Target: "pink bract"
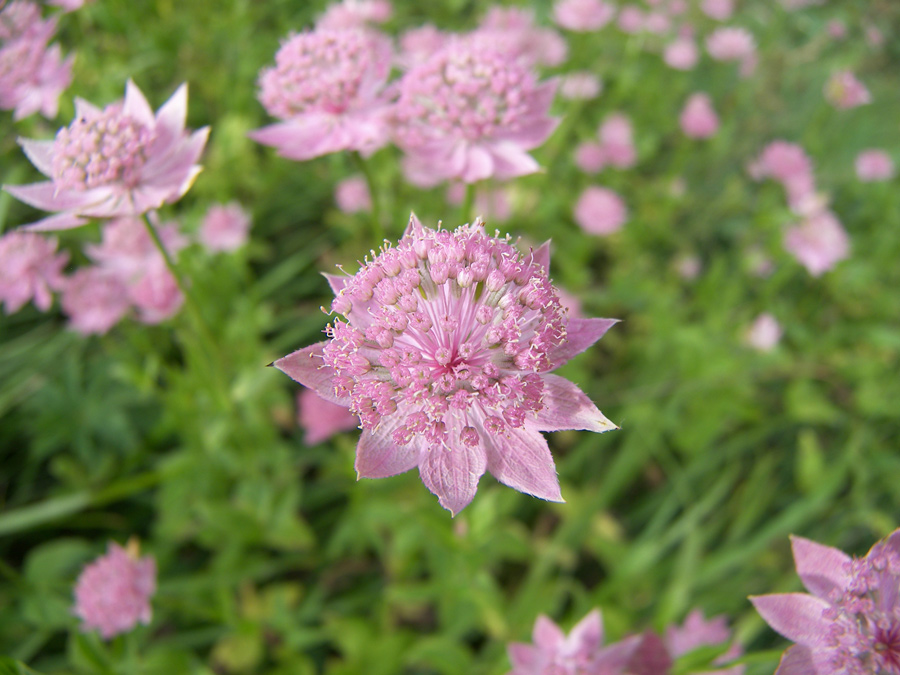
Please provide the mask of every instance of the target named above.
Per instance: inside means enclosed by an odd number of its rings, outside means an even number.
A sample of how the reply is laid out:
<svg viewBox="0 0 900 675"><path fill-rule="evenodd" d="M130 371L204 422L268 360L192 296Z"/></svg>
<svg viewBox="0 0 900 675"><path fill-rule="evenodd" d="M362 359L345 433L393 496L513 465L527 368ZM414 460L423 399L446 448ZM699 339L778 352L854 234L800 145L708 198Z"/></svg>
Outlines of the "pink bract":
<svg viewBox="0 0 900 675"><path fill-rule="evenodd" d="M156 591L156 563L150 555L139 559L135 544L125 548L110 542L107 553L85 567L77 581L74 593L75 599L74 614L81 619L83 631L98 630L104 639L109 639L117 635L131 631L138 623L149 624L152 617L150 599Z"/></svg>
<svg viewBox="0 0 900 675"><path fill-rule="evenodd" d="M827 100L838 109L848 109L871 103L871 96L867 88L849 71L841 71L834 74L825 85L824 93Z"/></svg>
<svg viewBox="0 0 900 675"><path fill-rule="evenodd" d="M900 668L900 604L897 590L900 585L900 529L874 545L864 558L852 558L841 551L800 537L792 537L791 541L797 573L809 593L770 594L750 598L756 609L773 629L796 644L784 653L775 675L864 675L897 673Z"/></svg>
<svg viewBox="0 0 900 675"><path fill-rule="evenodd" d="M669 626L666 630L664 637L664 642L670 656L676 659L691 651L700 647L718 645L731 641L731 632L728 628L726 618L721 616L707 620L701 610L695 608L686 618L682 626ZM734 642L726 652L716 659L715 664L720 665L737 658L744 652L738 643ZM736 666L731 668L713 671L703 670L704 675L742 675L745 670L744 666Z"/></svg>
<svg viewBox="0 0 900 675"><path fill-rule="evenodd" d="M595 343L616 321L608 319L567 319L548 277L549 245L523 255L504 239L486 235L481 221L449 231L424 228L414 216L397 247L387 245L352 277L327 276L336 296L331 310L340 316L327 328L329 339L286 356L273 364L324 398L348 407L359 417L363 432L357 448L356 469L360 478L383 478L418 467L422 481L454 515L473 499L481 475L487 471L504 484L542 499L562 501L554 463L542 431L580 429L601 432L616 428L574 384L549 372Z"/></svg>
<svg viewBox="0 0 900 675"><path fill-rule="evenodd" d="M449 179L470 183L489 178L504 180L539 171L539 164L526 152L541 145L557 126L559 120L549 117L548 110L555 92L556 82L539 83L532 70L506 53L468 41L457 41L407 73L400 83L400 96L395 109L395 141L407 154L404 167L408 178L416 185L432 186Z"/></svg>
<svg viewBox="0 0 900 675"><path fill-rule="evenodd" d="M698 139L708 138L716 134L719 128L719 120L708 95L704 93L694 93L688 100L679 118L681 128L685 135L691 138Z"/></svg>
<svg viewBox="0 0 900 675"><path fill-rule="evenodd" d="M206 143L209 127L190 134L185 130L187 106L187 87L183 84L155 115L138 87L129 80L124 101L113 104L102 110L81 99L76 99L76 118L69 126L60 130L55 141L18 140L29 159L50 181L28 185L4 186L5 190L18 199L40 209L58 213L25 227L38 231L62 230L84 225L90 218L110 218L141 215L164 204L176 201L188 190L201 169L196 163Z"/></svg>
<svg viewBox="0 0 900 675"><path fill-rule="evenodd" d="M387 143L389 138L388 118L389 104L385 89L393 58L389 44L372 31L357 29L334 30L318 29L290 36L284 43L275 56L275 66L261 70L259 99L270 115L284 121L251 132L248 136L260 143L275 147L280 155L289 159L303 161L327 154L349 150L369 155Z"/></svg>
<svg viewBox="0 0 900 675"><path fill-rule="evenodd" d="M579 198L574 208L574 217L577 224L587 233L598 235L609 235L619 230L626 223L628 216L627 207L621 197L615 191L601 187L593 186L585 189Z"/></svg>
<svg viewBox="0 0 900 675"><path fill-rule="evenodd" d="M895 167L891 156L882 150L876 149L870 149L860 153L855 160L855 168L857 176L860 181L867 182L887 181L893 178L895 174Z"/></svg>
<svg viewBox="0 0 900 675"><path fill-rule="evenodd" d="M34 233L13 231L0 237L0 303L4 303L4 310L7 315L14 313L31 300L38 309L46 312L52 304L52 291L61 289L64 282L62 270L68 260L68 253L56 253L57 241Z"/></svg>
<svg viewBox="0 0 900 675"><path fill-rule="evenodd" d="M610 22L615 14L615 7L600 0L557 0L554 6L554 19L558 26L574 31L583 32L597 31L602 28Z"/></svg>
<svg viewBox="0 0 900 675"><path fill-rule="evenodd" d="M787 229L784 238L784 246L813 276L818 277L849 256L850 243L849 238L835 214L828 210L822 210L807 217L801 224Z"/></svg>
<svg viewBox="0 0 900 675"><path fill-rule="evenodd" d="M201 224L198 234L200 242L209 250L215 252L225 252L234 251L245 245L249 237L251 222L249 214L235 201L224 205L218 204L211 206L208 210Z"/></svg>
<svg viewBox="0 0 900 675"><path fill-rule="evenodd" d="M346 407L324 399L311 389L305 388L297 394L298 423L305 431L304 442L307 446L312 446L330 438L337 433L357 428L359 420Z"/></svg>

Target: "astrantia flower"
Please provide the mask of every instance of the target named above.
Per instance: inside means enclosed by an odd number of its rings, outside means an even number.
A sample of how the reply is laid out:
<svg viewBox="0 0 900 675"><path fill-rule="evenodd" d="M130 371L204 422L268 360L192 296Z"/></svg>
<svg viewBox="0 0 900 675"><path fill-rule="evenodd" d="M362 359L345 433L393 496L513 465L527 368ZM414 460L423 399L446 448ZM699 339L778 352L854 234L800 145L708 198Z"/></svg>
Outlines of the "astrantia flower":
<svg viewBox="0 0 900 675"><path fill-rule="evenodd" d="M848 235L833 212L824 209L807 217L801 224L787 229L784 238L784 246L813 276L817 277L829 270L840 261L848 257L850 245Z"/></svg>
<svg viewBox="0 0 900 675"><path fill-rule="evenodd" d="M629 168L635 164L637 158L633 138L633 129L629 118L623 114L616 113L608 116L598 129L598 136L608 164L621 169Z"/></svg>
<svg viewBox="0 0 900 675"><path fill-rule="evenodd" d="M756 318L746 334L745 339L746 343L751 347L762 352L768 352L772 350L780 340L783 332L780 324L772 314L768 313L763 313Z"/></svg>
<svg viewBox="0 0 900 675"><path fill-rule="evenodd" d="M789 203L794 207L809 199L816 192L811 160L801 146L781 140L776 140L767 145L757 160L753 162L749 168L752 177L758 180L764 178L773 178L782 184L787 194Z"/></svg>
<svg viewBox="0 0 900 675"><path fill-rule="evenodd" d="M100 109L81 99L76 99L76 119L67 127L60 130L55 141L19 140L30 161L51 181L19 186L4 186L5 191L38 209L59 212L27 227L36 230L62 230L83 225L91 218L109 218L140 215L163 204L176 201L188 190L201 168L196 163L205 145L209 131L208 126L189 135L185 128L187 105L187 87L183 84L155 115L138 87L129 80L124 100Z"/></svg>
<svg viewBox="0 0 900 675"><path fill-rule="evenodd" d="M0 237L0 303L4 304L5 313L10 314L17 311L30 300L42 311L47 311L52 303L52 291L61 289L63 282L62 270L68 259L68 253L56 253L57 241L34 233L13 231Z"/></svg>
<svg viewBox="0 0 900 675"><path fill-rule="evenodd" d="M703 0L701 7L702 11L709 17L719 21L725 21L730 18L734 11L734 0Z"/></svg>
<svg viewBox="0 0 900 675"><path fill-rule="evenodd" d="M387 112L388 102L384 90L391 67L392 55L385 42L375 38L371 32L358 29L336 30L318 29L290 36L276 54L274 67L261 70L259 99L270 115L284 121L250 132L250 137L260 143L274 147L286 158L303 161L334 152L349 150L368 155L388 142Z"/></svg>
<svg viewBox="0 0 900 675"><path fill-rule="evenodd" d="M827 100L838 109L848 109L871 103L871 96L867 88L849 71L840 71L831 76L825 86L824 93Z"/></svg>
<svg viewBox="0 0 900 675"><path fill-rule="evenodd" d="M600 432L615 428L574 384L549 372L593 344L616 321L607 319L567 319L548 277L548 245L524 256L506 240L486 235L480 221L451 231L427 229L414 217L397 247L386 247L351 278L328 276L336 295L331 311L343 316L327 328L329 339L288 355L273 364L324 398L349 407L359 418L363 432L357 448L356 467L359 477L384 478L418 467L423 482L453 514L471 502L485 470L510 487L548 500L562 501L553 460L541 431L582 429Z"/></svg>
<svg viewBox="0 0 900 675"><path fill-rule="evenodd" d="M744 28L736 27L722 27L717 29L708 37L706 42L707 50L712 58L722 61L743 61L754 56L756 48L752 34Z"/></svg>
<svg viewBox="0 0 900 675"><path fill-rule="evenodd" d="M335 202L339 209L345 213L368 212L371 208L371 197L367 182L363 176L353 176L339 182L335 188Z"/></svg>
<svg viewBox="0 0 900 675"><path fill-rule="evenodd" d="M646 21L645 14L642 9L634 5L625 5L620 9L617 24L623 32L631 34L639 32L644 29Z"/></svg>
<svg viewBox="0 0 900 675"><path fill-rule="evenodd" d="M557 0L554 6L554 20L559 26L573 31L584 32L595 31L600 29L610 22L615 14L615 7L600 0Z"/></svg>
<svg viewBox="0 0 900 675"><path fill-rule="evenodd" d="M395 140L407 154L406 171L410 180L419 185L430 186L446 180L456 179L469 183L489 178L507 179L536 172L540 167L527 151L541 145L557 126L558 120L547 115L556 87L556 82L539 83L533 71L509 55L492 47L465 41L452 44L406 74L400 84L400 96L395 109Z"/></svg>
<svg viewBox="0 0 900 675"><path fill-rule="evenodd" d="M704 93L694 93L688 100L679 118L681 128L686 136L696 139L704 139L715 135L719 127L719 120L709 96Z"/></svg>
<svg viewBox="0 0 900 675"><path fill-rule="evenodd" d="M492 6L486 13L477 29L466 36L466 40L479 44L489 45L528 66L543 66L552 67L560 65L566 60L568 50L566 41L554 30L540 27L536 22L532 10L516 7Z"/></svg>
<svg viewBox="0 0 900 675"><path fill-rule="evenodd" d="M198 234L200 242L209 250L215 252L223 252L234 251L241 247L247 242L251 223L249 214L236 202L231 202L227 204L217 204L210 207L203 219Z"/></svg>
<svg viewBox="0 0 900 675"><path fill-rule="evenodd" d="M574 220L586 233L600 235L609 235L621 229L628 217L627 207L621 197L614 191L604 187L590 186L583 191L574 208Z"/></svg>
<svg viewBox="0 0 900 675"><path fill-rule="evenodd" d="M74 592L75 598L74 614L81 619L83 630L98 630L103 638L108 639L131 630L139 623L149 624L152 614L149 600L156 590L156 563L150 555L139 559L136 542L132 540L126 549L114 543L109 543L108 552L87 566L78 578Z"/></svg>
<svg viewBox="0 0 900 675"><path fill-rule="evenodd" d="M666 629L663 641L668 652L672 659L677 659L687 653L700 647L719 645L729 642L731 638L731 632L728 628L726 618L721 616L707 620L701 610L695 609L686 618L682 626L670 626ZM727 651L715 660L715 664L720 665L739 657L744 652L738 643L733 642ZM745 670L744 666L736 666L732 668L712 671L703 670L704 675L741 675Z"/></svg>
<svg viewBox="0 0 900 675"><path fill-rule="evenodd" d="M900 671L900 600L897 593L900 586L900 529L874 546L864 558L855 559L837 549L798 537L791 538L794 559L798 574L810 594L794 593L763 595L751 598L756 609L775 631L796 643L784 653L775 675L803 675L810 673L825 675L897 675Z"/></svg>
<svg viewBox="0 0 900 675"><path fill-rule="evenodd" d="M884 181L892 179L895 172L894 163L891 157L886 152L876 149L870 149L860 153L855 160L855 167L857 176L860 181L867 182Z"/></svg>
<svg viewBox="0 0 900 675"><path fill-rule="evenodd" d="M69 319L69 328L83 335L105 334L127 314L131 308L128 287L121 277L112 271L95 266L89 266L81 268L63 281L60 306Z"/></svg>
<svg viewBox="0 0 900 675"><path fill-rule="evenodd" d="M339 432L357 428L358 420L347 408L322 398L313 390L304 387L297 395L298 423L305 431L304 443L310 446L318 444Z"/></svg>
<svg viewBox="0 0 900 675"><path fill-rule="evenodd" d="M699 57L699 51L695 42L692 38L686 37L680 37L675 40L666 46L663 57L666 64L672 68L680 70L690 70L697 64Z"/></svg>

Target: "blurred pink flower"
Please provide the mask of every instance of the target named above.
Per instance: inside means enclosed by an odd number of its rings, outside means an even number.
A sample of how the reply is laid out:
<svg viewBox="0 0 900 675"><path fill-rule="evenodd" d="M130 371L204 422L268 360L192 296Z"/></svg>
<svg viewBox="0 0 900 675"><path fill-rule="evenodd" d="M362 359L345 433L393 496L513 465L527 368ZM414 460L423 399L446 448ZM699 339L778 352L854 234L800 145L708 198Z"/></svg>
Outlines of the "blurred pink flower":
<svg viewBox="0 0 900 675"><path fill-rule="evenodd" d="M790 253L815 277L820 276L849 255L849 238L834 213L828 210L823 210L805 219L800 225L789 228L785 233L784 242L785 249Z"/></svg>
<svg viewBox="0 0 900 675"><path fill-rule="evenodd" d="M357 448L356 467L359 477L378 478L392 476L418 467L422 481L454 515L472 500L485 470L510 487L552 501L562 501L553 460L541 431L580 429L601 432L616 428L574 384L549 372L594 344L616 321L604 319L567 319L548 277L549 245L523 255L504 239L487 236L480 220L452 231L425 229L414 216L396 248L386 245L352 277L327 276L336 295L331 310L347 320L336 320L327 328L328 339L282 358L273 365L328 400L347 406L359 417L363 431Z"/></svg>
<svg viewBox="0 0 900 675"><path fill-rule="evenodd" d="M648 32L657 35L661 35L667 33L671 27L671 21L667 15L661 12L650 12L645 16L644 29Z"/></svg>
<svg viewBox="0 0 900 675"><path fill-rule="evenodd" d="M364 177L360 176L352 176L341 181L336 185L334 194L335 202L338 207L342 212L347 213L368 212L371 208L371 197L367 183Z"/></svg>
<svg viewBox="0 0 900 675"><path fill-rule="evenodd" d="M727 21L732 15L734 11L734 0L703 0L701 6L701 10L709 17L719 21Z"/></svg>
<svg viewBox="0 0 900 675"><path fill-rule="evenodd" d="M857 176L861 181L866 182L885 181L890 180L894 177L895 171L894 163L891 157L885 151L878 149L870 149L862 152L856 157L855 166Z"/></svg>
<svg viewBox="0 0 900 675"><path fill-rule="evenodd" d="M282 157L303 161L331 153L349 150L368 155L385 145L389 139L389 102L385 89L391 66L392 56L390 44L372 31L357 29L335 30L318 29L289 36L276 53L274 66L262 69L259 79L259 99L270 115L283 121L250 132L249 136L257 142L274 147Z"/></svg>
<svg viewBox="0 0 900 675"><path fill-rule="evenodd" d="M199 240L209 251L220 252L234 251L243 246L248 240L251 223L249 214L235 201L224 205L216 204L210 207L204 217L198 233Z"/></svg>
<svg viewBox="0 0 900 675"><path fill-rule="evenodd" d="M789 204L793 207L797 207L815 194L815 184L812 167L812 163L809 157L799 145L781 140L776 140L767 145L759 157L749 168L752 177L757 180L765 178L772 178L780 182L787 192Z"/></svg>
<svg viewBox="0 0 900 675"><path fill-rule="evenodd" d="M96 266L88 266L81 268L63 281L60 305L63 311L69 318L69 327L83 335L104 334L128 313L130 306L127 286L119 276L113 272Z"/></svg>
<svg viewBox="0 0 900 675"><path fill-rule="evenodd" d="M767 352L772 350L780 340L782 335L782 330L781 326L775 317L769 313L763 313L758 316L746 333L745 340L750 347L762 352Z"/></svg>
<svg viewBox="0 0 900 675"><path fill-rule="evenodd" d="M85 567L78 579L74 590L75 602L73 613L82 620L82 630L98 630L104 639L109 639L117 635L131 631L138 623L149 624L152 617L150 599L156 591L156 564L151 556L139 558L135 539L125 548L111 542L106 553Z"/></svg>
<svg viewBox="0 0 900 675"><path fill-rule="evenodd" d="M142 274L136 278L129 287L129 299L137 310L139 320L148 324L157 324L174 316L180 310L185 298L168 268L162 262L148 263Z"/></svg>
<svg viewBox="0 0 900 675"><path fill-rule="evenodd" d="M707 37L706 43L707 51L713 59L724 61L744 61L755 58L756 46L752 34L744 28L736 27L719 27Z"/></svg>
<svg viewBox="0 0 900 675"><path fill-rule="evenodd" d="M586 233L598 235L609 235L619 230L626 223L628 216L628 211L623 199L615 192L604 187L590 186L583 191L574 208L574 220Z"/></svg>
<svg viewBox="0 0 900 675"><path fill-rule="evenodd" d="M13 231L0 236L0 303L4 304L5 314L15 313L30 300L42 311L47 311L52 303L52 291L61 289L64 282L62 271L68 260L68 254L64 252L56 254L57 241L34 233Z"/></svg>
<svg viewBox="0 0 900 675"><path fill-rule="evenodd" d="M451 38L450 34L444 32L431 25L427 24L410 30L403 33L400 38L400 51L397 56L397 60L400 67L405 70L415 66L425 61L442 49Z"/></svg>
<svg viewBox="0 0 900 675"><path fill-rule="evenodd" d="M809 593L783 593L758 596L749 598L761 616L774 630L796 644L784 652L776 675L798 675L814 673L825 675L890 674L898 672L900 661L900 608L897 589L900 584L900 533L894 531L889 537L875 544L864 558L852 558L838 549L796 536L790 537L797 574Z"/></svg>
<svg viewBox="0 0 900 675"><path fill-rule="evenodd" d="M865 27L865 37L869 46L876 48L882 46L885 40L883 32L876 26L870 24Z"/></svg>
<svg viewBox="0 0 900 675"><path fill-rule="evenodd" d="M667 628L664 637L664 643L671 658L676 659L699 647L720 645L731 640L731 632L728 628L726 618L721 616L706 620L701 610L695 608L686 618L681 626L672 625ZM743 651L738 643L734 642L726 652L713 662L718 665L724 664L741 656ZM704 675L742 675L745 670L744 666L736 666L732 668L712 671L704 670Z"/></svg>
<svg viewBox="0 0 900 675"><path fill-rule="evenodd" d="M621 7L618 17L617 24L620 30L626 33L631 34L638 33L644 29L645 19L645 13L639 7L630 4Z"/></svg>
<svg viewBox="0 0 900 675"><path fill-rule="evenodd" d="M708 95L704 93L694 93L689 98L680 116L680 125L684 134L691 138L698 139L709 138L717 133L719 126L719 120Z"/></svg>
<svg viewBox="0 0 900 675"><path fill-rule="evenodd" d="M475 213L484 220L499 224L507 221L512 215L511 191L508 187L503 186L495 188L486 188L482 187L476 190L474 204ZM466 185L462 183L452 183L448 188L446 194L447 203L451 205L460 205L465 201Z"/></svg>
<svg viewBox="0 0 900 675"><path fill-rule="evenodd" d="M204 128L189 135L185 130L187 106L187 87L183 84L155 115L140 90L129 80L124 101L100 109L81 99L76 99L76 119L67 127L60 130L55 141L19 140L27 156L51 181L3 188L13 196L37 208L58 213L25 227L38 231L63 230L83 225L91 218L110 218L139 215L180 198L190 187L200 170L196 163L205 146L209 129Z"/></svg>
<svg viewBox="0 0 900 675"><path fill-rule="evenodd" d="M360 420L345 407L324 399L313 390L305 387L297 394L298 425L305 430L304 443L308 446L316 445L332 437L337 433L357 428Z"/></svg>
<svg viewBox="0 0 900 675"><path fill-rule="evenodd" d="M67 12L78 10L87 2L92 0L47 0L48 4L60 7Z"/></svg>
<svg viewBox="0 0 900 675"><path fill-rule="evenodd" d="M633 140L633 129L629 118L623 114L615 113L608 116L600 126L598 130L598 136L605 155L606 162L614 167L624 169L632 167L635 163L637 158Z"/></svg>
<svg viewBox="0 0 900 675"><path fill-rule="evenodd" d="M317 29L338 30L364 28L369 24L381 24L390 19L393 10L391 4L388 0L344 0L340 2L330 5L316 23Z"/></svg>
<svg viewBox="0 0 900 675"><path fill-rule="evenodd" d="M670 16L674 17L682 15L687 11L689 6L687 0L669 0L667 9Z"/></svg>
<svg viewBox="0 0 900 675"><path fill-rule="evenodd" d="M700 274L702 270L702 264L700 259L695 255L683 255L676 260L676 271L682 279L689 281L695 280Z"/></svg>
<svg viewBox="0 0 900 675"><path fill-rule="evenodd" d="M593 174L598 172L603 169L607 162L606 154L603 147L600 143L593 141L580 143L576 148L574 160L577 167L582 171L589 174Z"/></svg>
<svg viewBox="0 0 900 675"><path fill-rule="evenodd" d="M611 21L615 13L615 7L601 0L556 0L553 11L554 19L557 25L573 31L584 32L596 31L602 28Z"/></svg>
<svg viewBox="0 0 900 675"><path fill-rule="evenodd" d="M581 300L575 295L560 287L557 287L557 292L560 303L567 313L567 318L582 318L583 316Z"/></svg>
<svg viewBox="0 0 900 675"><path fill-rule="evenodd" d="M838 109L848 109L871 103L871 97L867 88L849 71L841 71L832 75L825 86L824 93L826 99Z"/></svg>
<svg viewBox="0 0 900 675"><path fill-rule="evenodd" d="M602 90L602 82L598 76L588 71L574 71L565 75L560 78L559 91L561 97L570 100L589 100L597 97Z"/></svg>
<svg viewBox="0 0 900 675"><path fill-rule="evenodd" d="M680 37L675 40L666 46L663 57L666 64L672 68L680 70L689 70L694 68L699 59L699 51L695 41L691 38Z"/></svg>
<svg viewBox="0 0 900 675"><path fill-rule="evenodd" d="M829 36L835 39L842 39L846 37L847 33L847 29L845 23L840 20L835 19L828 22L827 29Z"/></svg>
<svg viewBox="0 0 900 675"><path fill-rule="evenodd" d="M400 96L395 108L395 140L406 153L404 168L410 181L421 186L432 186L446 180L459 180L470 183L489 178L504 180L539 171L539 164L526 152L542 144L557 126L559 120L549 117L548 110L555 92L556 82L539 83L533 71L506 53L465 41L452 44L406 74L400 82Z"/></svg>
<svg viewBox="0 0 900 675"><path fill-rule="evenodd" d="M478 45L483 45L505 53L529 66L543 66L554 67L562 64L567 57L568 51L567 43L561 35L552 29L543 28L536 24L533 11L523 8L498 6L494 5L488 10L478 28L467 35L465 39Z"/></svg>

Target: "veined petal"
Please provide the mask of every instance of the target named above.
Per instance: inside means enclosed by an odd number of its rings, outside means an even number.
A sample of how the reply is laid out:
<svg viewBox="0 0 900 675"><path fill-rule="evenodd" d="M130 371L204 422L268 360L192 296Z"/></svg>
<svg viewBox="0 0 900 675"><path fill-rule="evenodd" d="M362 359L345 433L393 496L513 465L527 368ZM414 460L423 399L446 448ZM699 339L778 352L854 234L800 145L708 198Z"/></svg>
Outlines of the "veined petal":
<svg viewBox="0 0 900 675"><path fill-rule="evenodd" d="M88 220L69 212L63 212L21 227L22 230L36 232L44 232L61 231L71 229L82 226L89 222Z"/></svg>
<svg viewBox="0 0 900 675"><path fill-rule="evenodd" d="M484 472L486 463L483 449L478 446L472 447L464 444L451 448L441 445L429 447L422 454L419 464L420 475L426 487L437 496L442 507L450 511L454 516L473 500L479 479Z"/></svg>
<svg viewBox="0 0 900 675"><path fill-rule="evenodd" d="M567 341L551 353L550 358L554 368L561 366L575 356L586 350L602 337L619 319L591 318L570 318L567 325Z"/></svg>
<svg viewBox="0 0 900 675"><path fill-rule="evenodd" d="M519 491L548 501L563 502L554 462L545 438L535 430L527 428L518 429L508 428L506 432L495 435L482 434L482 441L485 445L488 471L500 482Z"/></svg>
<svg viewBox="0 0 900 675"><path fill-rule="evenodd" d="M587 430L597 432L603 432L619 428L609 421L593 403L575 384L559 376L545 373L541 377L545 386L542 401L545 407L538 412L536 418L525 422L531 427L538 431L579 430Z"/></svg>
<svg viewBox="0 0 900 675"><path fill-rule="evenodd" d="M49 177L52 175L52 160L54 141L46 140L39 140L24 138L19 138L18 142L29 159L40 172Z"/></svg>
<svg viewBox="0 0 900 675"><path fill-rule="evenodd" d="M383 478L403 473L418 466L423 449L416 439L405 445L399 445L394 442L391 433L405 421L405 416L395 415L388 419L383 420L375 432L368 429L363 430L356 451L355 468L359 478Z"/></svg>
<svg viewBox="0 0 900 675"><path fill-rule="evenodd" d="M273 365L296 381L315 391L326 400L343 405L349 406L350 400L335 396L334 387L332 380L335 376L334 370L324 364L323 353L324 341L294 352L274 362Z"/></svg>
<svg viewBox="0 0 900 675"><path fill-rule="evenodd" d="M850 577L845 571L845 566L851 562L851 558L840 550L800 537L792 536L791 540L793 555L797 571L805 587L813 594L826 600L833 589L842 591L847 588L850 582Z"/></svg>
<svg viewBox="0 0 900 675"><path fill-rule="evenodd" d="M828 653L812 649L802 645L794 645L785 651L774 675L829 675L833 672Z"/></svg>
<svg viewBox="0 0 900 675"><path fill-rule="evenodd" d="M155 117L152 109L143 94L130 78L126 84L126 89L123 110L124 114L128 115L145 125L151 128L155 125Z"/></svg>
<svg viewBox="0 0 900 675"><path fill-rule="evenodd" d="M762 617L775 631L792 641L810 647L817 647L824 644L831 622L823 617L823 612L832 605L812 595L800 593L789 593L787 594L774 594L750 597L751 602Z"/></svg>

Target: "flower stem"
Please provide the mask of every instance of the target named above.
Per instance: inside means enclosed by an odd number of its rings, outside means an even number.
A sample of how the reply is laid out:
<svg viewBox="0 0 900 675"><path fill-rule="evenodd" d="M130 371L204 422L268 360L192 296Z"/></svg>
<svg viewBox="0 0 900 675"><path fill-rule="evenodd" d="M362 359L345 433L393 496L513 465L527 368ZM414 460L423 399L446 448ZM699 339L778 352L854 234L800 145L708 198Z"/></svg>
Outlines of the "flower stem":
<svg viewBox="0 0 900 675"><path fill-rule="evenodd" d="M466 187L464 198L462 205L461 217L461 221L465 223L471 222L471 213L473 209L475 198L475 183L468 183Z"/></svg>
<svg viewBox="0 0 900 675"><path fill-rule="evenodd" d="M353 160L364 177L369 191L371 203L371 214L372 236L376 239L379 244L387 237L381 220L380 201L379 193L376 187L373 174L369 165L359 152L354 152L350 153Z"/></svg>

